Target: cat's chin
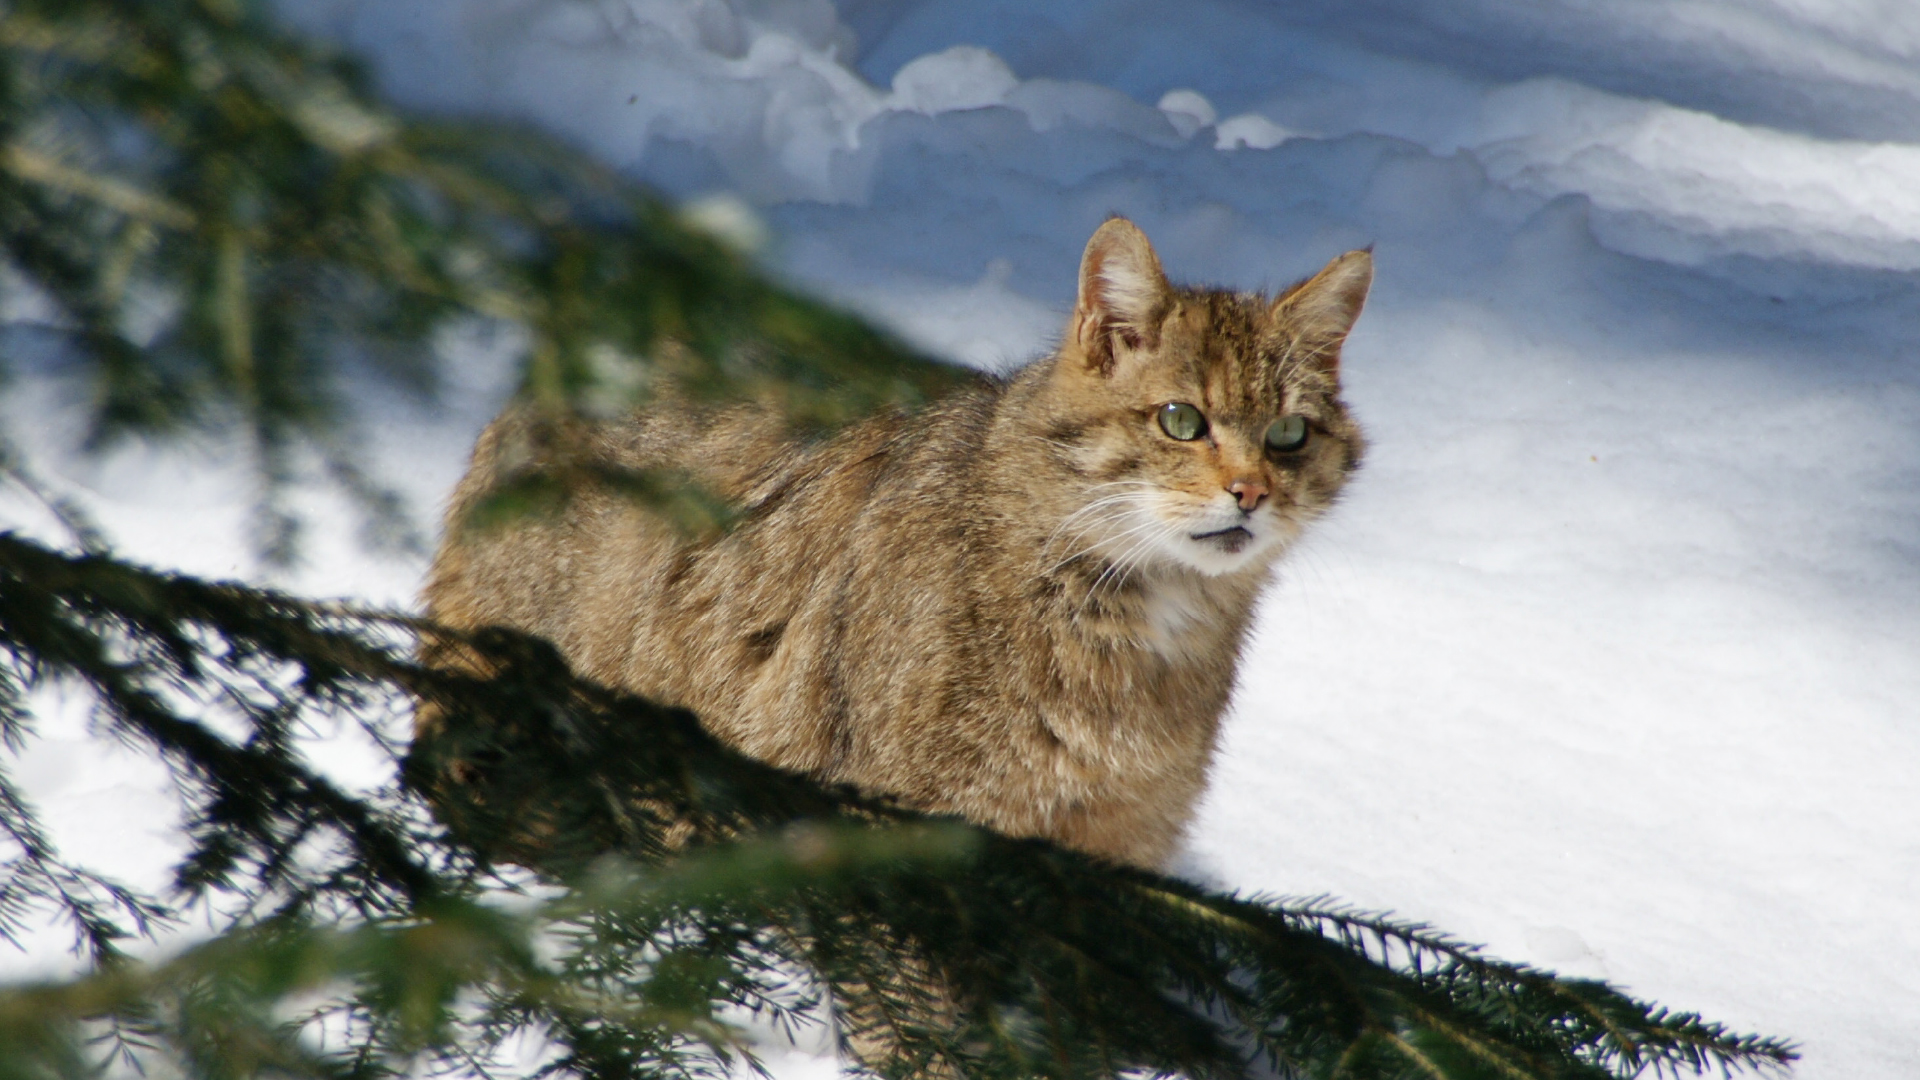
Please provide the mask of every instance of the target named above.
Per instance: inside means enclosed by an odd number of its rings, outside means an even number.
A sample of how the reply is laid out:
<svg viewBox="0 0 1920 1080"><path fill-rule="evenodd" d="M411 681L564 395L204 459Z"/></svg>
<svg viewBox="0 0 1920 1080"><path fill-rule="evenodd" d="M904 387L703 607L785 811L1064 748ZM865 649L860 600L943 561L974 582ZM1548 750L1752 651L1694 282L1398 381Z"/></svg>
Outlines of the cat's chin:
<svg viewBox="0 0 1920 1080"><path fill-rule="evenodd" d="M1203 549L1216 550L1228 555L1238 555L1253 545L1254 537L1251 531L1240 525L1205 533L1190 535L1189 539L1201 545Z"/></svg>
<svg viewBox="0 0 1920 1080"><path fill-rule="evenodd" d="M1170 546L1175 560L1205 575L1221 576L1271 561L1277 547L1274 536L1262 537L1242 526L1234 526L1206 533L1192 534Z"/></svg>

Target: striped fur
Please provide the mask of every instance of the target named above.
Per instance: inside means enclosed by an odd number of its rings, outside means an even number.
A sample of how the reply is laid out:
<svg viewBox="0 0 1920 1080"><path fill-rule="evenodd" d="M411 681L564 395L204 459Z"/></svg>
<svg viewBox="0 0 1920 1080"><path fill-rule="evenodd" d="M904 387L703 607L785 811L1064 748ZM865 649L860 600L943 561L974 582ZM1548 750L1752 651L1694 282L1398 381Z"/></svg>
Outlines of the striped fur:
<svg viewBox="0 0 1920 1080"><path fill-rule="evenodd" d="M919 414L874 417L815 444L787 437L769 412L745 407L705 413L668 405L579 431L579 444L601 463L629 469L683 468L742 509L741 521L723 536L690 539L623 495L585 484L564 514L479 533L450 528L423 595L431 616L457 627L503 624L549 637L585 676L695 710L719 737L760 758L831 781L843 781L1016 834L1045 837L1126 863L1160 865L1174 848L1202 789L1255 600L1288 543L1332 502L1361 455L1362 439L1339 396L1339 349L1370 283L1371 257L1354 251L1278 297L1169 286L1140 230L1114 218L1089 241L1076 310L1057 352L1008 378L962 392ZM537 457L538 428L523 411L508 411L484 432L448 515L453 523L514 469ZM1180 443L1157 426L1157 409L1170 401L1195 404L1212 425L1206 438ZM1284 412L1309 418L1307 448L1287 456L1263 448L1265 427ZM1234 483L1270 492L1249 514ZM1237 526L1249 535L1229 541L1205 535Z"/></svg>

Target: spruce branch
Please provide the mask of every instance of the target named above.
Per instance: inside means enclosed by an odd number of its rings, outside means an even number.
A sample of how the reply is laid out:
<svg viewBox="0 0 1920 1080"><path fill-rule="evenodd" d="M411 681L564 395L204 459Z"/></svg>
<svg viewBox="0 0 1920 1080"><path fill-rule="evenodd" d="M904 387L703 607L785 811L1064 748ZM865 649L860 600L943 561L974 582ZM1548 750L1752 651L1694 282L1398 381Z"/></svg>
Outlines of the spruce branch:
<svg viewBox="0 0 1920 1080"><path fill-rule="evenodd" d="M58 523L75 545L87 553L104 554L108 548L106 534L83 507L37 475L26 463L25 458L10 441L0 436L0 476L11 482L44 508Z"/></svg>
<svg viewBox="0 0 1920 1080"><path fill-rule="evenodd" d="M97 202L106 208L128 217L182 231L194 230L198 223L192 211L163 197L147 192L134 185L81 170L30 148L15 144L0 148L0 166L20 180Z"/></svg>
<svg viewBox="0 0 1920 1080"><path fill-rule="evenodd" d="M884 1034L887 1074L1079 1077L1142 1071L1224 1080L1245 1075L1254 1057L1284 1075L1588 1078L1776 1067L1793 1059L1793 1047L1634 1000L1609 987L1496 960L1429 928L1328 904L1240 898L820 785L740 756L706 735L693 716L575 679L549 644L501 630L462 635L415 620L143 570L105 556L63 553L0 534L0 637L22 686L61 677L92 688L113 728L166 760L190 796L195 845L181 878L198 896L238 895L273 928L376 935L394 959L448 912L470 912L527 870L556 893L530 917L565 946L561 960L535 973L449 929L445 939L467 959L433 959L421 987L369 966L326 1009L364 1026L379 1052L356 1059L369 1076L419 1061L480 1062L517 1032L545 1031L564 1070L593 1075L707 1076L745 1052L727 1010L757 1012L801 1025L812 1003L831 1000L842 1038ZM297 729L326 715L391 716L411 700L429 724L397 766L402 783L362 796L343 791L302 760ZM229 1043L259 1055L302 1044L270 1039L272 1009L185 1011L175 990L91 1017L132 1026L170 1052ZM341 1059L287 1060L286 1069L346 1068ZM414 642L438 651L435 666L414 659ZM19 1038L63 1045L39 1027ZM273 997L252 983L246 1001Z"/></svg>
<svg viewBox="0 0 1920 1080"><path fill-rule="evenodd" d="M399 116L366 92L351 67L292 40L241 5L219 6L175 0L13 0L0 18L0 252L62 308L58 332L93 389L90 447L131 435L163 439L194 431L240 431L254 450L257 550L276 563L296 557L298 523L282 508L296 458L311 451L376 526L393 536L394 502L344 450L354 408L343 365L358 362L397 384L431 391L440 361L429 344L435 329L465 316L503 319L528 331L524 394L555 416L625 409L668 387L701 400L765 400L804 425L830 427L883 407L912 407L971 377L921 357L848 315L770 284L740 255L683 222L646 190L546 138L500 125L429 123ZM179 309L154 331L131 334L126 310L137 285L142 294L179 297Z"/></svg>

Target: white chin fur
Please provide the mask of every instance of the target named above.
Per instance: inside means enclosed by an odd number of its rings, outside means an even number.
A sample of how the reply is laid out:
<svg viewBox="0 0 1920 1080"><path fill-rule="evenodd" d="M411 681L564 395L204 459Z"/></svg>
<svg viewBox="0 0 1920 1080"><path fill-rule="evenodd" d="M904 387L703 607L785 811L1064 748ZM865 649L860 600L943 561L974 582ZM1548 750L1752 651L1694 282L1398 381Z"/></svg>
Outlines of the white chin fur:
<svg viewBox="0 0 1920 1080"><path fill-rule="evenodd" d="M1208 576L1227 575L1274 561L1300 529L1299 525L1265 509L1245 519L1236 511L1161 503L1156 507L1138 506L1111 525L1110 537L1099 544L1109 555L1132 567L1156 564L1177 566ZM1208 536L1237 526L1245 530L1245 536Z"/></svg>
<svg viewBox="0 0 1920 1080"><path fill-rule="evenodd" d="M1249 523L1251 536L1236 546L1232 542L1211 538L1196 539L1189 535L1178 537L1163 546L1163 552L1174 561L1209 576L1220 576L1269 562L1278 555L1281 542L1278 529L1269 521Z"/></svg>
<svg viewBox="0 0 1920 1080"><path fill-rule="evenodd" d="M1222 576L1270 562L1279 556L1287 540L1298 531L1273 513L1264 511L1243 520L1237 512L1226 515L1189 514L1179 529L1169 531L1160 546L1161 554L1171 561L1209 576ZM1239 525L1238 533L1220 533Z"/></svg>

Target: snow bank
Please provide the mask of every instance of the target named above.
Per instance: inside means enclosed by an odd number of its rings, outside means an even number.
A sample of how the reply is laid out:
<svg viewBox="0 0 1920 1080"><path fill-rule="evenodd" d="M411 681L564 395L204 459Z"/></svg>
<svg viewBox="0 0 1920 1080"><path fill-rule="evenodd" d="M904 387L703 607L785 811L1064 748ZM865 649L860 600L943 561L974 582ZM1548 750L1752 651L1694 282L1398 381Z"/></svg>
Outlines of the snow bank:
<svg viewBox="0 0 1920 1080"><path fill-rule="evenodd" d="M1335 6L1286 0L1286 16L1338 36L1506 81L1528 76L1558 74L1613 91L1660 98L1741 121L1835 137L1914 139L1920 128L1920 10L1908 4L1863 0L1611 0L1600 5L1583 0L1367 0Z"/></svg>
<svg viewBox="0 0 1920 1080"><path fill-rule="evenodd" d="M1266 606L1218 773L1182 870L1232 887L1337 896L1432 921L1501 951L1806 1043L1806 1080L1903 1077L1920 1069L1909 1013L1920 997L1920 936L1908 914L1920 866L1920 725L1920 382L1910 330L1920 315L1920 8L1781 0L1274 3L967 0L603 0L281 0L285 17L364 53L392 92L421 108L521 117L560 132L749 235L764 230L768 263L967 363L1002 368L1043 351L1065 316L1081 244L1106 214L1123 211L1146 228L1175 277L1251 286L1291 281L1344 249L1375 242L1381 278L1347 353L1349 395L1375 446L1346 504L1300 551ZM229 574L242 565L234 509L179 465L119 459L68 470L132 550L160 562ZM496 396L509 341L440 420L377 415L377 443L426 507L436 507ZM405 602L419 569L358 556L344 530L325 530L299 588ZM105 789L46 779L48 797L89 805Z"/></svg>

